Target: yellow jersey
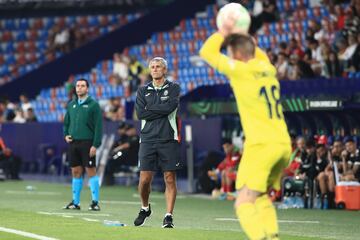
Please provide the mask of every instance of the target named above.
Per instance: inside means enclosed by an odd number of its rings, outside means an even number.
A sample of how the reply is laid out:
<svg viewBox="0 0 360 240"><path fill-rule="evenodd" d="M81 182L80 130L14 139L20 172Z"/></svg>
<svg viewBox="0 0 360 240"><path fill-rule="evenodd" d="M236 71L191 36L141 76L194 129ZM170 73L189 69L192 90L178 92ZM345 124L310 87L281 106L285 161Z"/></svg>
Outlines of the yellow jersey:
<svg viewBox="0 0 360 240"><path fill-rule="evenodd" d="M209 37L200 50L200 56L213 67L228 77L236 99L239 112L244 133L246 137L246 145L266 143L290 143L290 139L284 118L282 108L280 101L280 86L276 76L276 69L270 62L266 54L261 49L257 47L255 51L255 57L247 62L239 61L228 57L220 52L221 46L225 38L220 33L215 33Z"/></svg>

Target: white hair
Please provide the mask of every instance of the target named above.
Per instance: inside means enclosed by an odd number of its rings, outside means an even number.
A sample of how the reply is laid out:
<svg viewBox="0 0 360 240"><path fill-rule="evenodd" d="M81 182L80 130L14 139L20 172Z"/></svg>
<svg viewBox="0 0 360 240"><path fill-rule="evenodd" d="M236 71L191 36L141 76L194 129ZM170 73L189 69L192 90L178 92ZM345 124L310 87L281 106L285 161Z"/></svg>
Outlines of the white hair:
<svg viewBox="0 0 360 240"><path fill-rule="evenodd" d="M151 63L155 61L157 62L161 62L161 64L166 68L164 69L168 69L168 65L166 60L164 58L160 57L154 57L154 58L150 60L149 65L150 68Z"/></svg>

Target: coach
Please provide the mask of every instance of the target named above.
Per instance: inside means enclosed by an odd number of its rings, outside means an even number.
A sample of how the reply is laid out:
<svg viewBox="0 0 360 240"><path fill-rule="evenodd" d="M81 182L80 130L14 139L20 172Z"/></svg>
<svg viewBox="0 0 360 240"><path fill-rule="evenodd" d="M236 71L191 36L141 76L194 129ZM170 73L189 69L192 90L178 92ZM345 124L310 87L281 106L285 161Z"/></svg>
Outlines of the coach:
<svg viewBox="0 0 360 240"><path fill-rule="evenodd" d="M163 171L166 189L165 194L167 209L163 222L163 228L173 228L173 211L177 192L176 183L176 170L180 169L181 165L180 160L180 149L176 114L178 109L180 89L179 85L169 81L165 77L167 70L167 63L165 59L157 57L150 61L149 66L152 82L138 89L137 94L135 107L138 117L141 121L139 158L140 178L138 188L142 204L138 217L134 221L134 226L142 226L147 218L151 215L151 210L149 202L149 197L151 189L151 183L155 172L159 169Z"/></svg>

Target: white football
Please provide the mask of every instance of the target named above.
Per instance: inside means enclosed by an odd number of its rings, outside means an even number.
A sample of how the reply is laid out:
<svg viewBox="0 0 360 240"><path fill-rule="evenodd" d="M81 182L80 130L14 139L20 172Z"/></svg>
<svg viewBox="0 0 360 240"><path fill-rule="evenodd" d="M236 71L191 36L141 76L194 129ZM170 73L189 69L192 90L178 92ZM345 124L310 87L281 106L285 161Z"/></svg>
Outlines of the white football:
<svg viewBox="0 0 360 240"><path fill-rule="evenodd" d="M232 18L235 19L235 24L232 30L231 29L231 33L248 33L249 27L250 27L251 19L249 13L245 7L238 3L231 3L224 5L219 11L216 20L217 27L220 31L222 29L223 25L227 21Z"/></svg>

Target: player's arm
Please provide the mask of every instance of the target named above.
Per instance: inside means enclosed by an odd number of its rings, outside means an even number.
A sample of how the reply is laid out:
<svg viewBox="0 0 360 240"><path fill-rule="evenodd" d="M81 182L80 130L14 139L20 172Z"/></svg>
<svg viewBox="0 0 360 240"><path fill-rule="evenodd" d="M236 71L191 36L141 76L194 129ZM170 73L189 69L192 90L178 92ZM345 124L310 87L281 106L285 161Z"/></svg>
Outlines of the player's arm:
<svg viewBox="0 0 360 240"><path fill-rule="evenodd" d="M223 41L224 43L224 38L220 33L216 32L217 33L212 34L205 42L200 50L199 54L209 65L218 70L218 71L227 75L231 74L235 69L235 63L237 64L236 68L241 71L240 66L246 64L241 64L241 62L233 60L221 53L221 48Z"/></svg>
<svg viewBox="0 0 360 240"><path fill-rule="evenodd" d="M169 90L169 95L168 93L169 99L170 100L164 103L148 105L146 109L154 113L164 115L168 115L174 111L178 106L179 104L180 93L180 89L179 85L175 84L173 84Z"/></svg>
<svg viewBox="0 0 360 240"><path fill-rule="evenodd" d="M135 108L138 119L142 120L146 120L149 121L164 117L163 115L155 113L146 109L146 102L143 90L141 89L143 88L139 88L137 92L136 100L135 104Z"/></svg>
<svg viewBox="0 0 360 240"><path fill-rule="evenodd" d="M96 148L100 147L102 138L102 113L99 104L96 104L94 107L93 117L94 125L94 137L92 146L93 146Z"/></svg>
<svg viewBox="0 0 360 240"><path fill-rule="evenodd" d="M68 108L68 106L64 117L63 130L64 136L68 136L69 134L70 117L69 115Z"/></svg>

